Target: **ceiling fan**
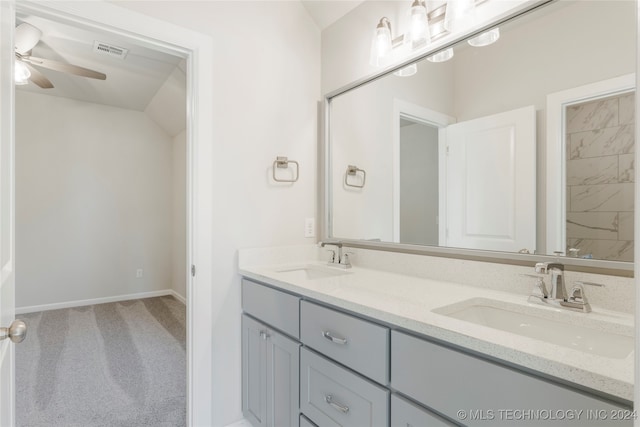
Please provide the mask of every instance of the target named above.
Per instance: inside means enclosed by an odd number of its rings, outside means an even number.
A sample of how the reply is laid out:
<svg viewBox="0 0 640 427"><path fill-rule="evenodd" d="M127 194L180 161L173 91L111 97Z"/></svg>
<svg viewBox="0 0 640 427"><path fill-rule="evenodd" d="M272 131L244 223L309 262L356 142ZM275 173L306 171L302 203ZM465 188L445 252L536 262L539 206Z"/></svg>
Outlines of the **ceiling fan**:
<svg viewBox="0 0 640 427"><path fill-rule="evenodd" d="M15 67L16 79L15 77L16 84L25 84L29 81L44 89L54 88L53 83L33 66L35 66L85 77L102 80L106 80L106 75L96 71L74 65L52 60L41 58L31 56L31 50L37 45L42 35L42 31L35 27L27 23L22 23L15 28L15 51L16 63Z"/></svg>

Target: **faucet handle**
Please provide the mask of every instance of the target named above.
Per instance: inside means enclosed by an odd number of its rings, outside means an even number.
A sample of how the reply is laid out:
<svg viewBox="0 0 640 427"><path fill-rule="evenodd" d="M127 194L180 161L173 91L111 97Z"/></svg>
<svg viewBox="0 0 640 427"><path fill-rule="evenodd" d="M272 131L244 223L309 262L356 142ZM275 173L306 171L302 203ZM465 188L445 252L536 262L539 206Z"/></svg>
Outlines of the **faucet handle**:
<svg viewBox="0 0 640 427"><path fill-rule="evenodd" d="M344 252L341 260L340 261L341 264L347 267L350 267L351 265L349 257L349 255L354 255L354 252L350 252L350 251L348 252Z"/></svg>
<svg viewBox="0 0 640 427"><path fill-rule="evenodd" d="M582 304L584 312L591 312L591 307L588 301L584 291L583 285L600 287L604 287L604 285L599 283L590 282L582 281L576 281L573 286L569 295L568 302L578 304Z"/></svg>
<svg viewBox="0 0 640 427"><path fill-rule="evenodd" d="M600 283L591 282L585 281L576 281L575 280L574 285L579 286L588 286L601 287L605 287L605 285Z"/></svg>
<svg viewBox="0 0 640 427"><path fill-rule="evenodd" d="M520 276L535 278L536 282L535 286L532 291L532 296L540 297L544 298L548 298L548 294L543 278L537 275L524 273Z"/></svg>
<svg viewBox="0 0 640 427"><path fill-rule="evenodd" d="M331 253L331 257L329 261L329 263L335 263L336 251L331 249L326 249L328 250L326 251Z"/></svg>

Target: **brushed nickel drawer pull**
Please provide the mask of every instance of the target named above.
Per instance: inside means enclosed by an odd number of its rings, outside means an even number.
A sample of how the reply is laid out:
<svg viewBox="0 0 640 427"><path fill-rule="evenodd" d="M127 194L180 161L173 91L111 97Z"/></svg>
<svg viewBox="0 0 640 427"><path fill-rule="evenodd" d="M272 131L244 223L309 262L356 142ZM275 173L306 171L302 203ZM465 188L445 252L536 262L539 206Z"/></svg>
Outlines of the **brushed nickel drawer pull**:
<svg viewBox="0 0 640 427"><path fill-rule="evenodd" d="M260 336L263 340L267 340L270 336L267 331L260 331L259 336L260 334Z"/></svg>
<svg viewBox="0 0 640 427"><path fill-rule="evenodd" d="M349 407L338 403L333 401L333 399L332 395L325 395L325 402L331 406L335 409L345 414L349 413Z"/></svg>
<svg viewBox="0 0 640 427"><path fill-rule="evenodd" d="M334 343L338 344L343 345L347 344L347 339L345 338L340 338L333 336L331 332L329 331L322 331L322 336L328 340L332 341Z"/></svg>

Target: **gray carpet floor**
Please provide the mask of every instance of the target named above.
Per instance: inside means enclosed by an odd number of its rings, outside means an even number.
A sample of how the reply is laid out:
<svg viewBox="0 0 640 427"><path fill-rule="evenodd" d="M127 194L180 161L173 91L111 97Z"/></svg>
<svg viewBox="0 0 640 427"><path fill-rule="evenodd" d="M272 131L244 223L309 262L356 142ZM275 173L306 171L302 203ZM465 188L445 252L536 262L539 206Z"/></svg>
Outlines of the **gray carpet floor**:
<svg viewBox="0 0 640 427"><path fill-rule="evenodd" d="M168 296L26 314L20 316L28 325L28 338L16 348L16 409L18 427L58 426L62 427L151 426L184 426L186 422L186 316L185 305Z"/></svg>

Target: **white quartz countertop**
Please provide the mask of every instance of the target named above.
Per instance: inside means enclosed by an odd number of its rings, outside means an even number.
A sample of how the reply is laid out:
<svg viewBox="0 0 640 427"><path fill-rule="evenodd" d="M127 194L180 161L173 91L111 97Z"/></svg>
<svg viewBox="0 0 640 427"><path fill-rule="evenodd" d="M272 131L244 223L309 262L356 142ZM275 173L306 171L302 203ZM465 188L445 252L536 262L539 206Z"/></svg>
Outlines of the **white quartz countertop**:
<svg viewBox="0 0 640 427"><path fill-rule="evenodd" d="M309 265L327 266L325 262L315 262L254 266L241 265L240 274L248 278L368 317L376 319L402 329L424 335L548 375L631 401L633 401L634 351L623 359L605 357L461 320L441 314L435 313L431 310L477 298L487 299L501 303L522 305L524 309L533 305L527 302L527 296L489 289L433 280L366 268L353 267L343 275L329 277L309 279L302 274L298 275L278 271ZM574 320L576 324L587 323L597 324L602 320L619 335L633 336L633 315L603 310L594 307L593 312L587 314L562 310L562 316ZM535 305L539 309L556 311L560 309Z"/></svg>

